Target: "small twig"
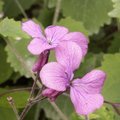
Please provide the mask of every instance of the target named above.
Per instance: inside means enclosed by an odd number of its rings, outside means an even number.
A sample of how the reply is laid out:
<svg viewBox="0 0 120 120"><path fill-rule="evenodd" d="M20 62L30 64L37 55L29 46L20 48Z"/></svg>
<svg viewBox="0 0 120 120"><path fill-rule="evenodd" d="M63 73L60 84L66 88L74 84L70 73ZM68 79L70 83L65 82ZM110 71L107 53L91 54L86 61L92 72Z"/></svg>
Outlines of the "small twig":
<svg viewBox="0 0 120 120"><path fill-rule="evenodd" d="M89 119L88 115L85 115L85 120L89 120Z"/></svg>
<svg viewBox="0 0 120 120"><path fill-rule="evenodd" d="M0 98L1 97L7 94L19 91L30 90L32 89L32 87L29 87L25 88L20 88L9 90L5 92L0 94ZM37 90L41 89L37 87L33 89L39 89Z"/></svg>
<svg viewBox="0 0 120 120"><path fill-rule="evenodd" d="M49 101L53 107L62 119L63 120L68 120L68 119L64 114L54 102L51 102Z"/></svg>
<svg viewBox="0 0 120 120"><path fill-rule="evenodd" d="M58 19L60 11L61 4L61 0L57 0L56 5L55 11L53 19L53 25L55 25Z"/></svg>
<svg viewBox="0 0 120 120"><path fill-rule="evenodd" d="M7 99L14 112L16 116L17 120L20 120L20 118L17 110L13 99L12 97L7 97Z"/></svg>
<svg viewBox="0 0 120 120"><path fill-rule="evenodd" d="M23 111L20 116L20 120L23 120L26 114L27 112L28 114L28 112L32 106L31 102L30 104L29 102L25 107Z"/></svg>
<svg viewBox="0 0 120 120"><path fill-rule="evenodd" d="M20 3L19 0L14 0L20 10L25 18L28 19L28 17Z"/></svg>
<svg viewBox="0 0 120 120"><path fill-rule="evenodd" d="M44 97L40 99L34 99L29 102L24 109L21 115L20 116L20 120L23 120L25 116L34 104L38 103L38 102L43 100L47 98L45 97Z"/></svg>
<svg viewBox="0 0 120 120"><path fill-rule="evenodd" d="M120 115L120 111L119 111L118 107L120 107L120 103L116 103L110 102L105 100L104 103L111 105L114 109L118 115Z"/></svg>
<svg viewBox="0 0 120 120"><path fill-rule="evenodd" d="M33 85L31 90L30 97L28 98L32 98L34 93L36 84L39 77L39 73L37 73L36 76L35 81L34 79Z"/></svg>
<svg viewBox="0 0 120 120"><path fill-rule="evenodd" d="M30 95L28 101L28 102L20 116L20 120L24 120L23 119L28 112L29 110L32 106L32 101L34 100L33 96L36 84L36 83L38 79L39 74L37 73L36 77L33 84Z"/></svg>

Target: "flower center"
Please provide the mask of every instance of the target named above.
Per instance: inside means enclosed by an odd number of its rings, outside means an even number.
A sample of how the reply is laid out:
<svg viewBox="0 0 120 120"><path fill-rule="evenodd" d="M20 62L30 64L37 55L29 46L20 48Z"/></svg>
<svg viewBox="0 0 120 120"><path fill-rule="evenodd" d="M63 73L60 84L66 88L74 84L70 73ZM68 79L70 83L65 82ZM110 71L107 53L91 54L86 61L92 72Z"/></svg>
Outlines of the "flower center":
<svg viewBox="0 0 120 120"><path fill-rule="evenodd" d="M47 41L49 45L52 45L52 40L48 38Z"/></svg>

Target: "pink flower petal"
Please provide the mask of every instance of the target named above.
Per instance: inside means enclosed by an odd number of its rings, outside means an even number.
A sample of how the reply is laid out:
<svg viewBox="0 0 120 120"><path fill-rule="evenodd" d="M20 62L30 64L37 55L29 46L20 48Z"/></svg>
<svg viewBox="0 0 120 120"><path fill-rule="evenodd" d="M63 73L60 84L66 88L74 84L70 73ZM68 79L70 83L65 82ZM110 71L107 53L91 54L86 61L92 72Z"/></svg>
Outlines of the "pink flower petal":
<svg viewBox="0 0 120 120"><path fill-rule="evenodd" d="M87 115L95 111L95 110L100 108L103 104L104 99L103 98L100 94L87 94L80 91L79 90L79 89L75 87L71 87L70 91L70 95L72 102L74 105L74 107L76 111L79 115Z"/></svg>
<svg viewBox="0 0 120 120"><path fill-rule="evenodd" d="M46 28L45 31L46 37L48 41L53 43L57 43L62 39L64 35L68 33L68 29L64 27L60 26L50 26Z"/></svg>
<svg viewBox="0 0 120 120"><path fill-rule="evenodd" d="M85 36L83 33L79 32L73 32L66 34L64 38L62 39L65 40L69 40L75 42L81 47L83 54L83 56L85 56L87 52L88 46L88 38L86 37Z"/></svg>
<svg viewBox="0 0 120 120"><path fill-rule="evenodd" d="M62 42L55 48L56 56L57 61L64 66L73 72L74 70L78 68L82 60L82 53L81 48L74 42L68 41L64 41Z"/></svg>
<svg viewBox="0 0 120 120"><path fill-rule="evenodd" d="M100 70L92 70L92 71L86 74L83 78L74 80L73 83L74 86L83 92L90 94L95 94L100 93L103 85L106 78L106 76L105 72L104 72Z"/></svg>
<svg viewBox="0 0 120 120"><path fill-rule="evenodd" d="M47 87L53 89L57 91L65 91L66 89L67 83L68 85L68 80L67 76L65 72L65 68L63 66L56 62L53 62L49 63L43 66L43 67L40 72L40 77L43 84Z"/></svg>
<svg viewBox="0 0 120 120"><path fill-rule="evenodd" d="M41 53L37 59L37 60L33 66L32 69L33 72L39 72L46 63L48 58L48 53L49 55L48 51L44 51L46 52Z"/></svg>
<svg viewBox="0 0 120 120"><path fill-rule="evenodd" d="M50 45L45 41L38 38L34 38L30 43L28 46L28 50L33 54L36 55L40 55L43 51L51 49L57 47L54 45Z"/></svg>
<svg viewBox="0 0 120 120"><path fill-rule="evenodd" d="M29 34L30 36L35 37L43 37L42 32L42 31L39 25L35 23L31 20L27 20L29 21L22 23L22 30Z"/></svg>
<svg viewBox="0 0 120 120"><path fill-rule="evenodd" d="M42 95L49 98L51 101L56 101L54 100L58 97L57 96L61 94L61 92L48 88L46 88L46 89L42 91Z"/></svg>

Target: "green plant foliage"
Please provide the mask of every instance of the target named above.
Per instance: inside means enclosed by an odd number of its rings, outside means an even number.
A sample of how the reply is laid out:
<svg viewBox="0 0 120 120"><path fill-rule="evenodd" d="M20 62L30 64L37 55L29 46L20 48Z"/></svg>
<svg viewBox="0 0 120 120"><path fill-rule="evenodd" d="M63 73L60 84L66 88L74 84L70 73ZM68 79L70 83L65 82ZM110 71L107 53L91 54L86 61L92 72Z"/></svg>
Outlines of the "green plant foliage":
<svg viewBox="0 0 120 120"><path fill-rule="evenodd" d="M30 41L31 40L25 39L18 40L8 39L10 40L6 40L8 41L8 45L7 45L5 50L6 50L8 56L7 60L10 64L12 68L13 67L15 71L20 73L20 74L25 76L27 77L31 77L30 70L31 72L32 66L35 60L34 56L33 56L28 52L27 47L27 46Z"/></svg>
<svg viewBox="0 0 120 120"><path fill-rule="evenodd" d="M2 12L3 6L4 2L3 4L3 1L0 0L0 12Z"/></svg>
<svg viewBox="0 0 120 120"><path fill-rule="evenodd" d="M120 33L119 32L114 35L114 39L113 39L109 48L108 47L108 52L112 53L119 52L120 52Z"/></svg>
<svg viewBox="0 0 120 120"><path fill-rule="evenodd" d="M39 119L40 109L40 105L36 104L37 105L34 105L28 113L25 118L25 120L38 120Z"/></svg>
<svg viewBox="0 0 120 120"><path fill-rule="evenodd" d="M120 0L113 0L111 1L115 4L113 5L114 9L110 12L109 11L109 16L113 17L118 18L120 19Z"/></svg>
<svg viewBox="0 0 120 120"><path fill-rule="evenodd" d="M67 17L70 16L75 19L78 20L80 20L85 26L85 27L89 32L89 34L96 33L98 32L100 27L104 25L105 23L109 24L110 23L110 19L108 15L108 12L112 10L112 2L109 0L78 0L80 1L76 0L63 0L62 3L62 5L63 15Z"/></svg>
<svg viewBox="0 0 120 120"><path fill-rule="evenodd" d="M17 2L21 5L19 6L22 6L22 9L25 10L29 8L36 0L8 0L4 0L5 4L4 7L4 11L5 15L7 15L9 17L14 17L21 13L21 11L19 7L16 3L16 1L19 1Z"/></svg>
<svg viewBox="0 0 120 120"><path fill-rule="evenodd" d="M13 71L12 68L11 68L9 63L7 63L6 58L7 60L7 55L5 51L4 50L4 46L3 48L2 44L0 44L0 58L3 58L1 59L0 60L0 84L6 81L7 79L8 81L8 79L11 75Z"/></svg>
<svg viewBox="0 0 120 120"><path fill-rule="evenodd" d="M0 120L16 120L16 117L12 109L10 108L6 108L0 107Z"/></svg>
<svg viewBox="0 0 120 120"><path fill-rule="evenodd" d="M116 102L119 102L120 100L120 95L118 91L120 90L119 83L120 85L120 75L119 77L120 71L120 53L115 53L117 54L105 54L103 58L104 58L103 63L102 61L102 66L99 68L105 71L107 75L107 80L105 82L104 89L103 87L103 92L102 92L105 98L105 100Z"/></svg>
<svg viewBox="0 0 120 120"><path fill-rule="evenodd" d="M8 102L7 100L7 96L8 98L9 96L13 98L14 101L17 108L22 108L26 105L28 97L29 97L29 92L25 91L17 91L12 93L4 94L4 95L2 94L8 91L9 93L9 90L4 89L0 89L0 105L1 107L10 108L11 107Z"/></svg>
<svg viewBox="0 0 120 120"><path fill-rule="evenodd" d="M12 19L4 18L6 19L3 19L0 23L0 34L4 36L5 37L11 37L15 39L28 38L30 37L26 34L26 33L22 31L21 26L21 22L18 22Z"/></svg>
<svg viewBox="0 0 120 120"><path fill-rule="evenodd" d="M115 116L114 112L110 110L103 106L103 107L98 110L94 113L89 115L89 119L92 120L114 120ZM82 116L78 116L77 114L73 113L71 117L72 117L72 120L84 120L84 117Z"/></svg>
<svg viewBox="0 0 120 120"><path fill-rule="evenodd" d="M48 7L51 8L55 7L56 5L56 0L46 0L48 3Z"/></svg>
<svg viewBox="0 0 120 120"><path fill-rule="evenodd" d="M71 114L74 110L73 105L72 105L69 97L65 96L60 96L56 99L56 103L59 108L68 118L69 119ZM52 119L53 120L61 120L61 118L52 105L47 99L46 101L40 102L40 105L43 110L44 108L47 117Z"/></svg>
<svg viewBox="0 0 120 120"><path fill-rule="evenodd" d="M78 21L75 20L70 17L66 17L68 18L62 19L58 22L58 25L64 26L68 28L71 32L76 31L82 32L86 35L88 35L88 32L85 28L82 22Z"/></svg>
<svg viewBox="0 0 120 120"><path fill-rule="evenodd" d="M16 120L16 117L7 100L8 95L12 97L20 115L27 102L30 92L26 91L17 90L13 92L12 88L14 89L32 86L33 81L31 81L31 77L35 77L36 73L33 73L32 68L33 65L37 56L32 55L27 49L28 45L32 39L29 35L23 32L21 24L24 21L31 19L40 25L44 35L44 28L52 24L55 17L57 19L55 25L66 26L69 30L69 32L81 32L87 36L90 41L87 55L84 58L78 69L74 73L74 78L83 77L87 73L94 69L100 69L106 72L107 76L103 89L102 93L106 101L110 101L112 103L120 103L120 64L120 22L120 0L0 0L0 120ZM68 120L85 120L85 117L76 113L73 105L70 99L69 95L61 94L55 101L55 103L51 102L47 99L41 101L33 106L23 120L63 120L62 113L66 116ZM109 105L105 103L100 109L89 115L89 120L120 120L120 116L116 113L119 113ZM55 54L55 50L50 50L50 54L48 62L56 61ZM36 96L38 90L34 90L34 96ZM120 110L120 106L117 106L118 111ZM54 36L56 33L54 31ZM37 82L41 84L38 80ZM66 91L69 93L69 90Z"/></svg>
<svg viewBox="0 0 120 120"><path fill-rule="evenodd" d="M54 10L53 9L43 8L40 12L39 17L38 15L38 20L45 26L43 27L48 27L46 26L51 25L53 18Z"/></svg>
<svg viewBox="0 0 120 120"><path fill-rule="evenodd" d="M79 68L75 73L75 77L81 77L92 70L101 65L102 57L102 53L100 54L96 54L91 53L87 54L87 55L83 61Z"/></svg>

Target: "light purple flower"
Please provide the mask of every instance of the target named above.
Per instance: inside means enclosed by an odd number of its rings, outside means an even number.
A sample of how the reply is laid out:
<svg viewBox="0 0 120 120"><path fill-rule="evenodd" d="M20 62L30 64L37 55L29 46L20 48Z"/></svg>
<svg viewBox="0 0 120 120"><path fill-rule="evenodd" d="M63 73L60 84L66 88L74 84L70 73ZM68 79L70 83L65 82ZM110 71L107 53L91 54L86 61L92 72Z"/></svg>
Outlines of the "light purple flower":
<svg viewBox="0 0 120 120"><path fill-rule="evenodd" d="M48 59L49 51L44 51L46 52L41 53L41 55L39 55L35 63L32 68L32 71L35 72L39 72L43 66L47 63Z"/></svg>
<svg viewBox="0 0 120 120"><path fill-rule="evenodd" d="M28 33L33 39L28 46L28 50L33 54L36 55L40 55L43 51L47 50L54 49L57 47L60 42L65 41L70 41L74 42L80 46L82 50L82 54L84 57L87 52L88 45L88 41L87 37L85 37L82 33L78 32L71 32L69 33L68 29L62 26L48 26L44 31L43 33L42 30L40 26L32 21L33 20L29 20L29 21L22 23L22 30Z"/></svg>
<svg viewBox="0 0 120 120"><path fill-rule="evenodd" d="M82 78L73 79L74 76L73 71L75 71L77 69L81 62L82 58L82 51L78 45L73 42L68 42L70 43L65 42L65 43L61 43L59 47L57 49L57 60L60 62L52 62L45 65L43 67L40 73L40 77L43 84L48 88L56 91L63 92L69 89L70 89L70 97L73 104L77 113L80 114L85 115L89 114L102 106L104 100L100 92L102 92L101 91L106 75L103 71L99 70L93 70L87 74ZM61 49L63 50L60 50L63 45L63 44L66 45ZM48 96L50 99L50 94ZM65 50L64 49L65 46Z"/></svg>
<svg viewBox="0 0 120 120"><path fill-rule="evenodd" d="M102 71L98 70L94 70L89 73L82 78L81 79L71 79L68 77L66 76L70 73L66 73L64 69L65 69L61 64L54 62L53 62L45 65L42 69L40 73L40 76L43 84L47 87L60 92L66 91L69 87L70 89L70 96L75 108L76 112L79 114L85 115L89 114L95 110L101 107L103 103L104 100L101 94L100 93L102 87L105 79L105 73ZM50 97L50 94L47 96ZM53 69L54 67L54 71ZM72 76L70 77L72 78Z"/></svg>
<svg viewBox="0 0 120 120"><path fill-rule="evenodd" d="M62 93L59 91L54 90L49 88L47 88L42 91L42 95L49 98L52 103L53 100L54 102L57 97L58 96Z"/></svg>

